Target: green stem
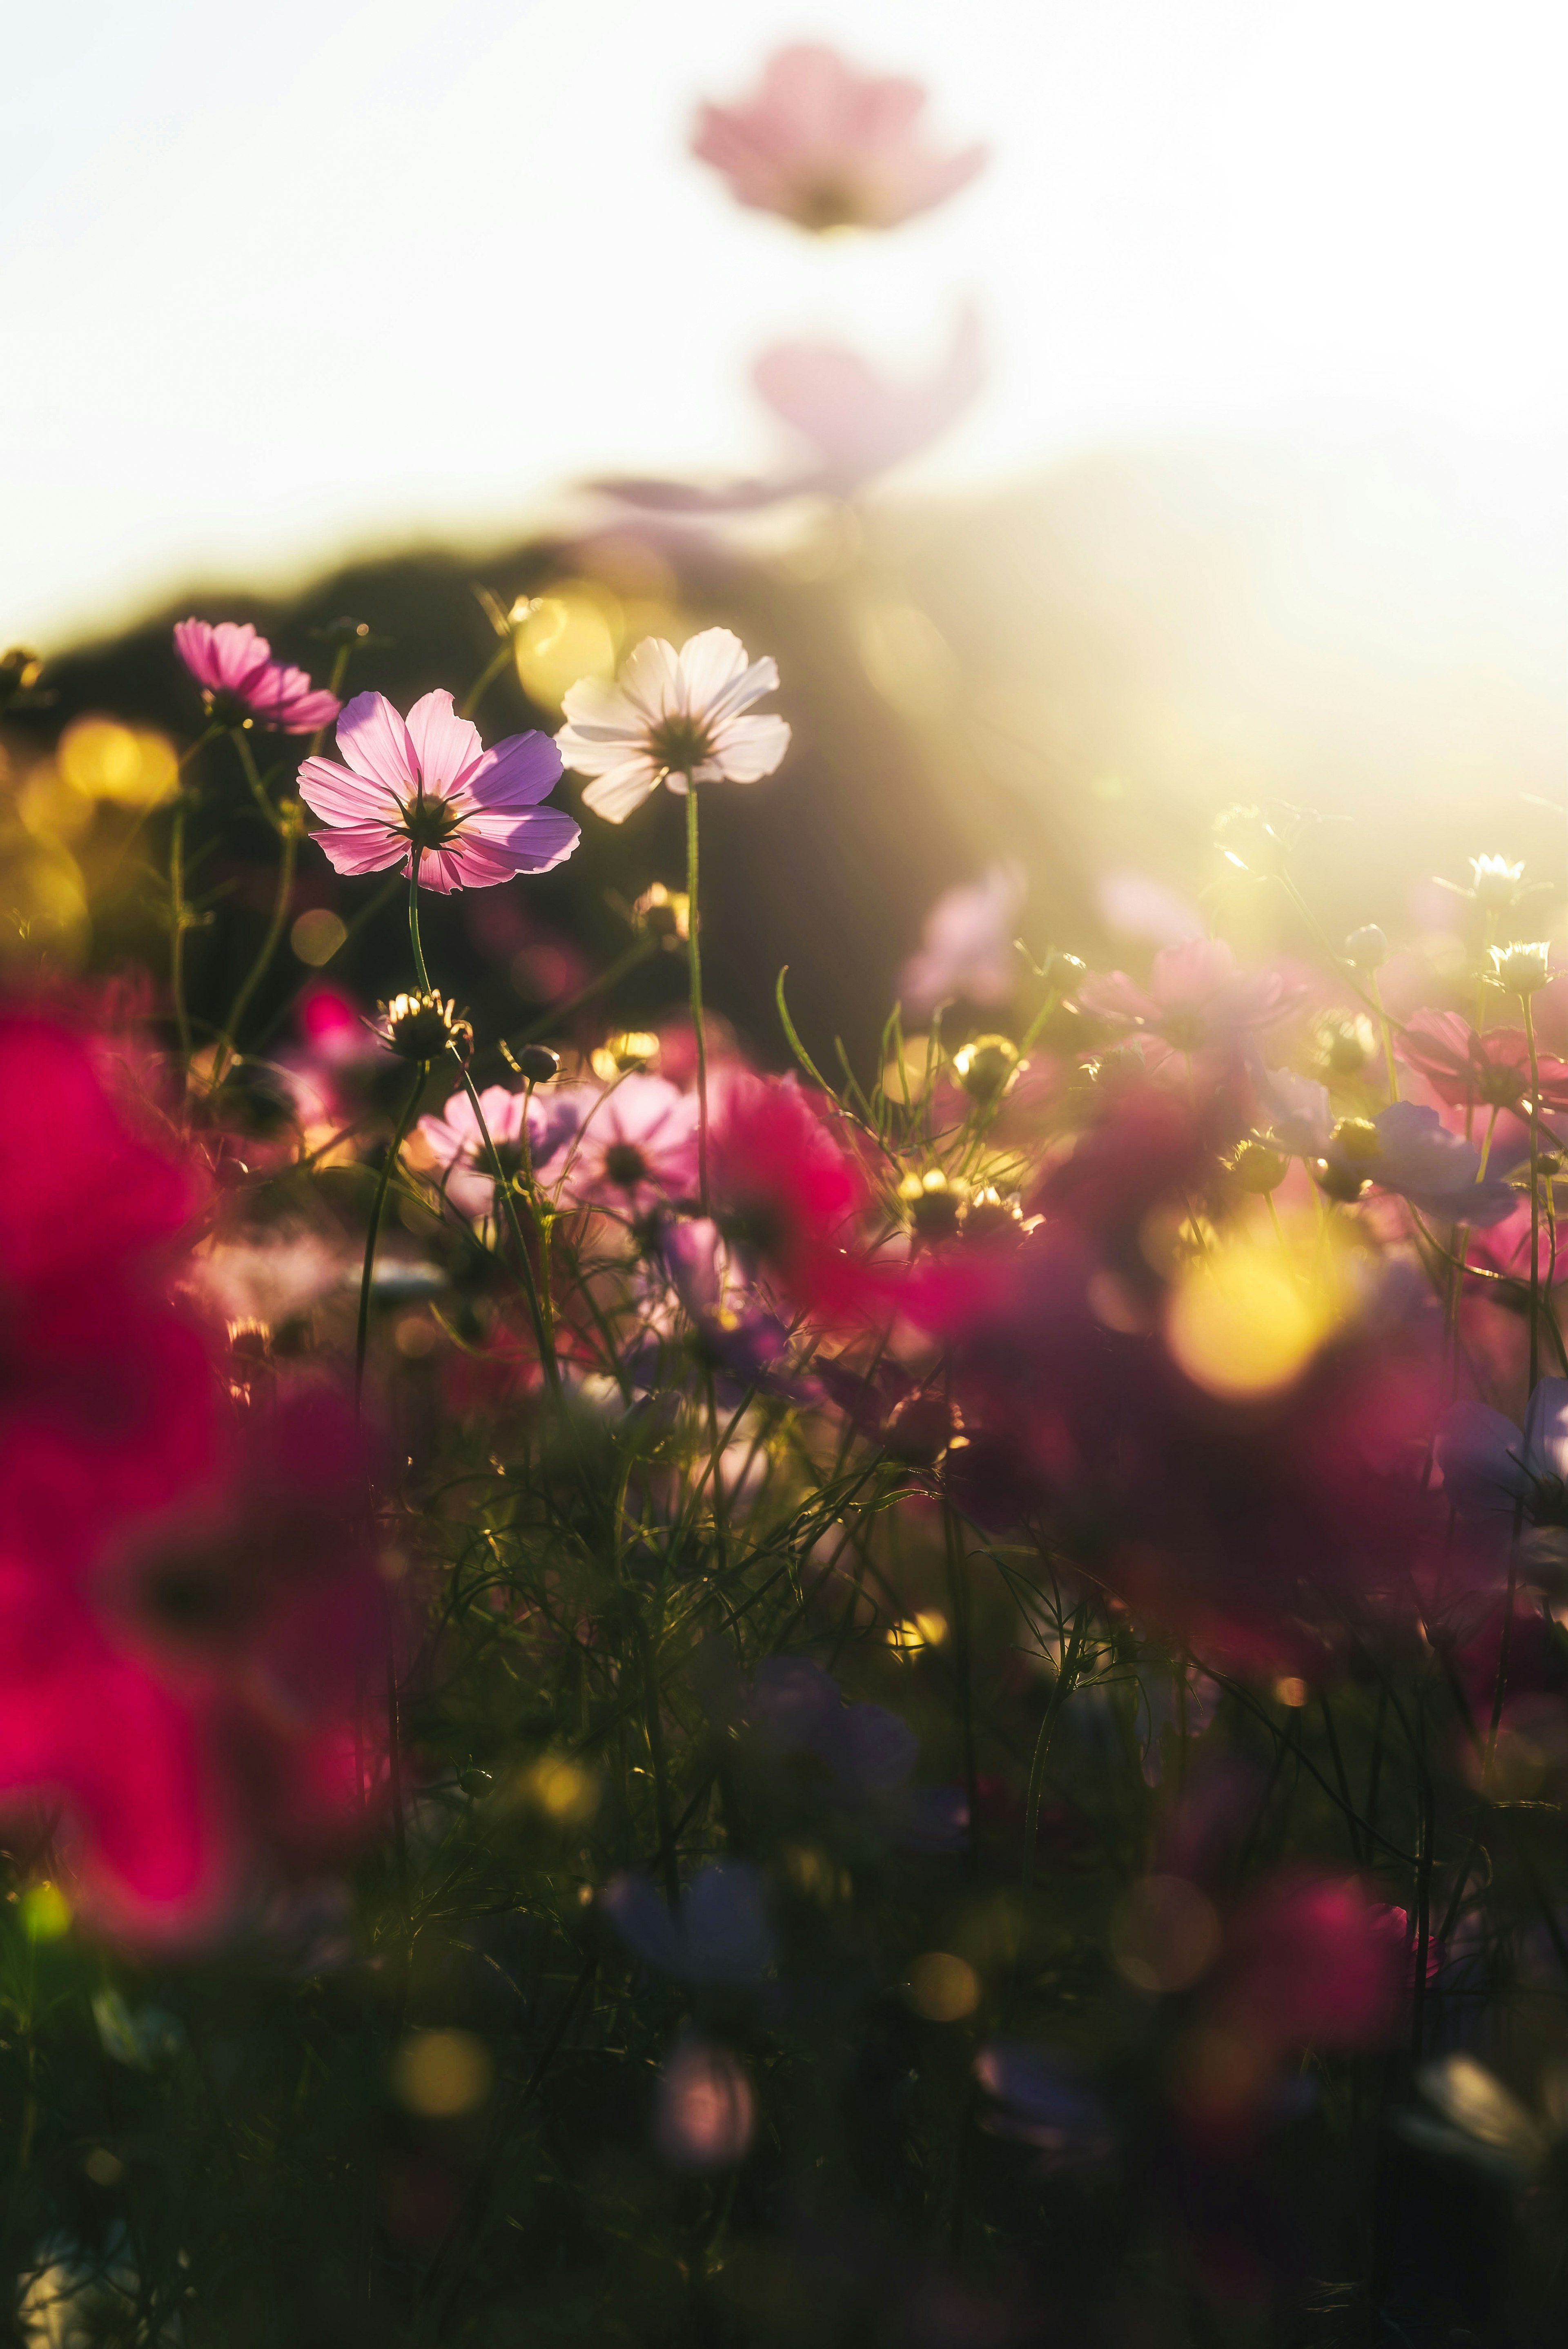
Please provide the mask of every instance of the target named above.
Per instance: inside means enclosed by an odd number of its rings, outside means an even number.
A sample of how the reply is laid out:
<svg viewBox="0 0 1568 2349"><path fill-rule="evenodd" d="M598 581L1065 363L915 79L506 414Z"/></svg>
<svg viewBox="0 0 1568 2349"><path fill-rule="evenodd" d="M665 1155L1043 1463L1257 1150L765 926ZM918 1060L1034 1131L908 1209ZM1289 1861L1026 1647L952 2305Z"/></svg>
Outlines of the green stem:
<svg viewBox="0 0 1568 2349"><path fill-rule="evenodd" d="M488 688L513 661L513 647L510 636L507 642L500 647L481 672L459 707L458 715L464 719L471 719Z"/></svg>
<svg viewBox="0 0 1568 2349"><path fill-rule="evenodd" d="M698 878L699 871L697 789L695 777L688 777L686 801L687 893L688 900L688 959L691 1013L696 1044L698 1101L699 1200L704 1216L709 1213L707 1070L702 999L698 908Z"/></svg>
<svg viewBox="0 0 1568 2349"><path fill-rule="evenodd" d="M390 1183L400 1150L417 1114L428 1073L428 1063L421 1063L378 1174L367 1231L357 1316L355 1374L355 1403L356 1417L360 1412L368 1336L369 1318L377 1247Z"/></svg>
<svg viewBox="0 0 1568 2349"><path fill-rule="evenodd" d="M268 795L263 782L253 758L247 733L240 729L235 729L232 737L246 781L263 817L273 830L282 832L283 819Z"/></svg>
<svg viewBox="0 0 1568 2349"><path fill-rule="evenodd" d="M1390 1023L1382 1002L1380 986L1376 970L1369 974L1371 993L1376 1006L1383 1041L1391 1102L1398 1102L1399 1092Z"/></svg>
<svg viewBox="0 0 1568 2349"><path fill-rule="evenodd" d="M170 834L170 870L171 944L170 954L170 989L181 1055L188 1063L191 1050L191 1035L184 992L184 944L189 911L183 894L183 854L186 808L182 801L175 809Z"/></svg>
<svg viewBox="0 0 1568 2349"><path fill-rule="evenodd" d="M547 1321L531 1258L521 1228L511 1184L504 1178L478 1092L468 1069L454 1045L449 1048L475 1116L486 1165L493 1173L496 1191L511 1230L519 1259L520 1274L529 1307L541 1361L552 1392L560 1397L560 1372L552 1336ZM434 993L422 947L418 912L418 874L421 851L411 851L408 882L408 921L411 949L420 993L428 998Z"/></svg>
<svg viewBox="0 0 1568 2349"><path fill-rule="evenodd" d="M241 1025L255 992L271 964L283 933L292 895L301 828L296 808L291 808L284 822L282 855L273 915L261 948L233 1003L220 1042L213 1070L213 1085L221 1082L237 1045Z"/></svg>

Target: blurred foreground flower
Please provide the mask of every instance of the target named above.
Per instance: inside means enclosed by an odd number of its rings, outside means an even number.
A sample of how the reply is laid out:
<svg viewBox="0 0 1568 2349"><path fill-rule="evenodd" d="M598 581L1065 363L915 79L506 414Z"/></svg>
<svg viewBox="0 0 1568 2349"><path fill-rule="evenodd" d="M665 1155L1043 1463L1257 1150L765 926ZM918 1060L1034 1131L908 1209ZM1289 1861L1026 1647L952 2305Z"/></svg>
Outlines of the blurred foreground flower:
<svg viewBox="0 0 1568 2349"><path fill-rule="evenodd" d="M193 1161L141 1128L116 1099L91 1045L57 1023L12 1012L0 1019L0 1092L32 1112L0 1128L0 1265L8 1301L0 1379L0 1794L13 1817L54 1812L56 1844L92 1915L116 1930L156 1940L212 1929L260 1859L303 1849L357 1821L365 1799L353 1775L350 1713L356 1671L382 1618L354 1430L318 1395L240 1433L223 1413L221 1360L169 1295L183 1262L177 1245L203 1194Z"/></svg>
<svg viewBox="0 0 1568 2349"><path fill-rule="evenodd" d="M270 644L251 624L221 623L214 626L192 617L176 626L173 640L181 658L201 689L208 712L226 724L253 723L290 733L311 733L333 721L342 706L330 691L314 688L306 672L274 660Z"/></svg>
<svg viewBox="0 0 1568 2349"><path fill-rule="evenodd" d="M1530 1396L1522 1430L1501 1413L1479 1401L1461 1401L1451 1405L1439 1426L1434 1451L1445 1494L1458 1514L1505 1550L1518 1535L1520 1564L1529 1577L1559 1589L1568 1573L1568 1378L1542 1378Z"/></svg>
<svg viewBox="0 0 1568 2349"><path fill-rule="evenodd" d="M673 1916L664 1898L644 1876L625 1872L614 1878L600 1895L599 1902L633 1953L662 1971L695 1983L743 1985L760 1982L772 1960L775 1947L764 1909L762 1878L750 1863L714 1862L701 1868L684 1891L678 1913Z"/></svg>
<svg viewBox="0 0 1568 2349"><path fill-rule="evenodd" d="M414 704L406 721L381 694L367 691L346 705L337 724L336 741L346 765L322 758L308 759L300 770L298 792L324 826L314 835L338 873L360 874L396 867L438 893L495 885L558 865L576 848L581 828L562 810L541 806L562 772L560 758L549 737L536 731L511 737L486 750L474 726L456 713L450 693L433 690Z"/></svg>
<svg viewBox="0 0 1568 2349"><path fill-rule="evenodd" d="M655 2095L654 2134L657 2151L674 2168L700 2170L727 2167L742 2158L751 2141L757 2123L756 2096L743 2065L727 2051L692 2035L681 2039L662 2069Z"/></svg>
<svg viewBox="0 0 1568 2349"><path fill-rule="evenodd" d="M713 628L689 638L678 653L665 639L645 638L634 648L614 684L588 678L571 687L562 702L568 723L556 737L556 750L567 767L594 779L583 792L583 804L614 823L624 822L661 783L683 797L692 782L753 782L776 771L789 743L790 729L778 715L743 715L752 703L779 686L778 667L769 656L749 663L744 647L730 630Z"/></svg>
<svg viewBox="0 0 1568 2349"><path fill-rule="evenodd" d="M741 205L775 212L814 233L847 226L887 229L934 206L973 181L987 159L984 145L944 155L925 143L919 122L927 100L923 87L909 78L861 75L825 45L799 44L778 51L766 67L757 97L736 106L704 105L692 140L693 153L722 171Z"/></svg>

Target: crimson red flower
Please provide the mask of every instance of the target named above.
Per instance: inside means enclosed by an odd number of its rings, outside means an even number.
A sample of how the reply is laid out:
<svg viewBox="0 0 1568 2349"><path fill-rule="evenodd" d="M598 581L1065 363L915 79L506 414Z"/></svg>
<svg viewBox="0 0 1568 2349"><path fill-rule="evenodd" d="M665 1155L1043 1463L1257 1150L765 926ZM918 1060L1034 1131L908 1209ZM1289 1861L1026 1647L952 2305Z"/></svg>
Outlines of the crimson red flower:
<svg viewBox="0 0 1568 2349"><path fill-rule="evenodd" d="M1460 1015L1429 1010L1417 1011L1406 1028L1400 1041L1400 1057L1427 1079L1440 1099L1450 1105L1476 1104L1515 1111L1532 1094L1529 1041L1522 1028L1498 1029L1479 1035ZM1568 1064L1553 1056L1537 1053L1538 1107L1553 1112L1568 1111Z"/></svg>
<svg viewBox="0 0 1568 2349"><path fill-rule="evenodd" d="M318 1397L246 1424L229 1415L217 1350L173 1299L184 1260L178 1244L203 1192L195 1160L141 1124L117 1096L94 1042L54 1019L14 1009L0 1013L0 1096L21 1109L0 1130L0 1289L6 1306L0 1350L0 1798L11 1813L44 1821L97 1915L118 1929L166 1937L213 1923L259 1858L312 1848L359 1808L351 1716L355 1680L380 1610L365 1522L366 1483L349 1425Z"/></svg>
<svg viewBox="0 0 1568 2349"><path fill-rule="evenodd" d="M773 1277L806 1309L833 1316L864 1310L891 1290L890 1281L869 1265L854 1245L871 1195L862 1167L841 1146L793 1080L776 1081L737 1071L719 1088L709 1148L710 1188L715 1212L726 1237Z"/></svg>

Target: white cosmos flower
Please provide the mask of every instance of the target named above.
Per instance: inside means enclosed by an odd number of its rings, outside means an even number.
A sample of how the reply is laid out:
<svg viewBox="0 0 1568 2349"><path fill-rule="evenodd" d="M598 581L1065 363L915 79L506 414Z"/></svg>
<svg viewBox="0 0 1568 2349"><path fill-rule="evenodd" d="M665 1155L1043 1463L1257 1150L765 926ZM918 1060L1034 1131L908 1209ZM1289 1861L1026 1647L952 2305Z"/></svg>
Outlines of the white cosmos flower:
<svg viewBox="0 0 1568 2349"><path fill-rule="evenodd" d="M750 783L776 771L791 739L789 725L777 715L743 715L752 703L779 686L777 665L769 656L748 664L746 649L731 631L714 627L688 639L678 653L665 639L646 638L634 648L614 682L582 679L563 698L567 724L555 739L564 765L594 779L583 793L584 805L612 823L621 823L661 782L682 796L692 781Z"/></svg>

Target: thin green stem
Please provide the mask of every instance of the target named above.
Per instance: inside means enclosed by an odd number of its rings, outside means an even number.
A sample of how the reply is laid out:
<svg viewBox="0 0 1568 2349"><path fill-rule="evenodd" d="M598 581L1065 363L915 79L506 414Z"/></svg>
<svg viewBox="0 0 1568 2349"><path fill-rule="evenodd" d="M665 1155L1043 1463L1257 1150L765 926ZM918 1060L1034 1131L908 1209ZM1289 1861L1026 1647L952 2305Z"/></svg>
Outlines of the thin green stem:
<svg viewBox="0 0 1568 2349"><path fill-rule="evenodd" d="M428 997L432 990L421 944L418 914L419 871L423 853L422 849L411 848L408 878L407 912L410 944L419 993Z"/></svg>
<svg viewBox="0 0 1568 2349"><path fill-rule="evenodd" d="M267 793L263 781L256 765L247 733L242 729L236 729L232 735L248 786L263 817L273 831L280 832L284 829L284 820Z"/></svg>
<svg viewBox="0 0 1568 2349"><path fill-rule="evenodd" d="M356 1330L354 1392L356 1417L360 1412L368 1339L369 1318L377 1247L389 1186L400 1150L416 1117L428 1073L428 1063L421 1063L378 1174L367 1232L360 1289Z"/></svg>
<svg viewBox="0 0 1568 2349"><path fill-rule="evenodd" d="M512 665L514 657L512 642L509 636L482 670L459 706L458 715L464 719L471 719L489 687L509 667Z"/></svg>
<svg viewBox="0 0 1568 2349"><path fill-rule="evenodd" d="M175 809L170 833L170 882L171 944L170 950L170 990L181 1055L188 1063L191 1050L191 1034L184 991L184 939L189 924L190 910L184 897L183 857L186 809L183 800Z"/></svg>
<svg viewBox="0 0 1568 2349"><path fill-rule="evenodd" d="M688 920L688 957L690 1004L696 1046L697 1073L699 1197L703 1216L709 1214L707 1068L702 999L698 904L699 864L697 790L695 777L689 777L686 796L686 829Z"/></svg>
<svg viewBox="0 0 1568 2349"><path fill-rule="evenodd" d="M269 968L280 941L291 902L301 831L297 804L291 803L284 818L280 867L272 918L261 948L233 1002L218 1049L211 1079L214 1085L220 1083L237 1046L242 1022L259 985Z"/></svg>

